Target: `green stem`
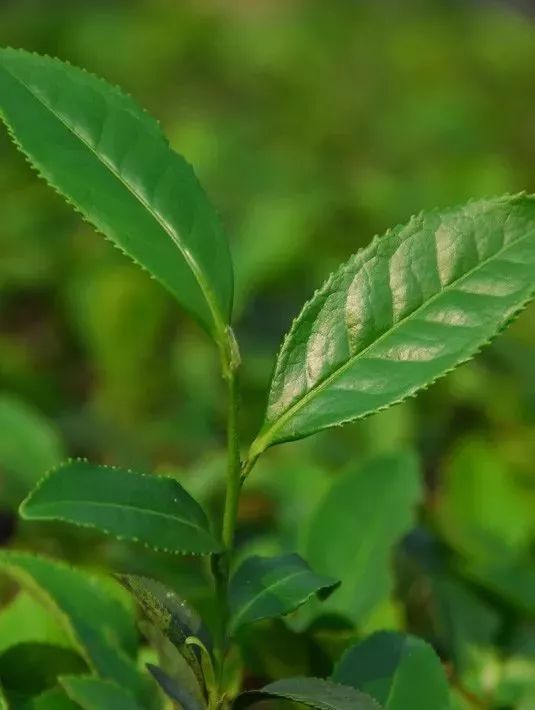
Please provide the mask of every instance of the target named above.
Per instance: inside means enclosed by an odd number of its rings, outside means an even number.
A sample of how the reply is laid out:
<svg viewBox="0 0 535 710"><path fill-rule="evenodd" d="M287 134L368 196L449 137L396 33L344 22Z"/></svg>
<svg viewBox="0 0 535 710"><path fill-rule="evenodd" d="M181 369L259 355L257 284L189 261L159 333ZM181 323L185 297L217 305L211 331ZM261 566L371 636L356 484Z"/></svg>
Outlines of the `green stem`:
<svg viewBox="0 0 535 710"><path fill-rule="evenodd" d="M212 569L215 581L219 621L217 644L217 652L218 676L217 683L220 702L224 696L223 670L229 642L228 635L228 620L229 616L228 601L228 588L230 565L234 549L234 540L241 487L240 443L238 422L239 402L239 387L237 373L237 366L231 366L227 372L226 379L228 383L227 458L227 479L225 503L221 535L223 552L212 559Z"/></svg>
<svg viewBox="0 0 535 710"><path fill-rule="evenodd" d="M227 439L228 450L227 455L227 480L226 497L222 533L222 542L229 557L233 548L241 486L240 443L238 427L239 395L238 379L235 371L229 375Z"/></svg>

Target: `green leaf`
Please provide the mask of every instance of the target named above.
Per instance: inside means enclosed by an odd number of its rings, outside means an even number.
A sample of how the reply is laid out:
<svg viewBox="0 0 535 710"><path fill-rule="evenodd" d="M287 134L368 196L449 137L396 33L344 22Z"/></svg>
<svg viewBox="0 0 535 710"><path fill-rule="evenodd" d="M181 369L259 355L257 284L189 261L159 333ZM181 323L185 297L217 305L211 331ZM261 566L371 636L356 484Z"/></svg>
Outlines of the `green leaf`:
<svg viewBox="0 0 535 710"><path fill-rule="evenodd" d="M237 699L234 705L235 710L240 710L262 700L277 699L289 700L303 705L321 710L380 710L380 706L369 696L353 688L317 678L293 678L276 681L259 690L242 693Z"/></svg>
<svg viewBox="0 0 535 710"><path fill-rule="evenodd" d="M29 642L45 643L57 646L67 647L71 645L65 631L57 621L27 592L21 591L5 606L0 611L0 653L11 646Z"/></svg>
<svg viewBox="0 0 535 710"><path fill-rule="evenodd" d="M177 594L166 586L155 580L133 575L120 575L119 579L134 595L149 618L169 639L185 658L202 684L203 678L200 650L197 646L187 645L186 640L190 637L196 637L201 639L205 645L211 645L210 637L197 613Z"/></svg>
<svg viewBox="0 0 535 710"><path fill-rule="evenodd" d="M449 710L449 689L441 663L432 648L420 639L391 632L378 632L347 651L337 666L332 677L334 681L346 684L370 694L388 710Z"/></svg>
<svg viewBox="0 0 535 710"><path fill-rule="evenodd" d="M79 710L80 706L68 698L64 691L58 688L54 688L32 699L24 706L24 710Z"/></svg>
<svg viewBox="0 0 535 710"><path fill-rule="evenodd" d="M125 610L120 602L104 592L98 580L68 566L45 558L24 553L0 551L0 570L10 576L45 604L56 616L71 636L74 643L90 667L103 678L113 680L121 685L143 692L145 684L134 663L121 648Z"/></svg>
<svg viewBox="0 0 535 710"><path fill-rule="evenodd" d="M219 544L210 534L208 518L195 500L188 494L176 480L169 477L141 474L113 467L100 466L81 461L71 461L47 474L20 507L21 516L28 520L58 520L96 529L121 539L138 541L153 548L175 553L208 554L219 550Z"/></svg>
<svg viewBox="0 0 535 710"><path fill-rule="evenodd" d="M320 502L310 522L308 538L304 555L316 571L341 580L341 587L326 603L326 610L341 613L357 623L363 623L376 606L388 596L392 588L392 547L412 526L415 506L421 495L421 488L418 462L411 453L385 455L371 459L357 467L349 469L335 479L331 488Z"/></svg>
<svg viewBox="0 0 535 710"><path fill-rule="evenodd" d="M328 597L340 583L336 579L316 574L298 554L288 554L272 558L253 556L245 560L231 578L229 590L229 600L231 612L230 630L234 633L243 625L257 620L282 616L298 608L314 595L322 599Z"/></svg>
<svg viewBox="0 0 535 710"><path fill-rule="evenodd" d="M142 706L137 703L133 695L127 690L112 682L89 676L64 676L59 679L69 697L85 710L131 710L142 710Z"/></svg>
<svg viewBox="0 0 535 710"><path fill-rule="evenodd" d="M79 655L70 649L43 643L21 643L6 650L0 656L0 683L8 696L14 692L18 696L27 696L36 695L56 685L57 675L64 673L82 673L87 672L87 665Z"/></svg>
<svg viewBox="0 0 535 710"><path fill-rule="evenodd" d="M407 225L394 228L355 255L325 282L299 314L283 344L272 381L265 422L249 453L252 460L272 444L298 439L333 426L356 420L407 398L469 358L501 330L532 297L535 290L535 197L520 195L477 201L441 212L435 211L413 217Z"/></svg>
<svg viewBox="0 0 535 710"><path fill-rule="evenodd" d="M139 108L131 98L99 78L55 59L12 49L1 49L0 54L0 113L14 140L40 174L102 233L164 285L222 345L226 340L226 325L230 320L233 291L233 277L229 249L218 220L191 168L184 159L172 151L157 122Z"/></svg>
<svg viewBox="0 0 535 710"><path fill-rule="evenodd" d="M181 686L175 679L171 677L162 669L151 664L147 664L147 668L167 696L178 702L180 707L184 710L202 710L203 706L196 697L195 697L186 689Z"/></svg>
<svg viewBox="0 0 535 710"><path fill-rule="evenodd" d="M58 465L65 456L62 444L56 432L47 420L37 411L22 401L4 394L0 399L0 468L3 480L2 500L14 500L18 503L31 487L37 482L43 471Z"/></svg>

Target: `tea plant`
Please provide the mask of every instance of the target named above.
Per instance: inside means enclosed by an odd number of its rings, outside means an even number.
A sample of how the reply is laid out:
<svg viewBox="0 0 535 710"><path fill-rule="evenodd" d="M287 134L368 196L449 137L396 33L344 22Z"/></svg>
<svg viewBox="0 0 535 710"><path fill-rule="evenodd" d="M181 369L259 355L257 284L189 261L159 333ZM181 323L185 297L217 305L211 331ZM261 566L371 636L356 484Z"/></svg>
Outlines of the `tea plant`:
<svg viewBox="0 0 535 710"><path fill-rule="evenodd" d="M202 555L209 559L218 624L210 630L185 600L156 580L133 575L118 576L146 614L142 629L160 660L146 665L156 683L136 665L137 640L129 615L115 593L89 574L48 558L17 551L0 552L0 568L57 614L72 639L72 649L52 645L13 649L9 667L14 671L0 704L40 708L160 708L171 702L188 710L247 707L260 700L290 701L313 708L340 710L447 710L451 696L441 663L430 646L415 637L381 631L346 650L329 679L300 677L278 680L260 689L241 692L234 651L243 626L289 614L312 599L347 594L336 578L315 572L298 553L268 557L252 556L235 565L235 531L241 491L260 456L271 447L362 418L403 401L476 354L525 306L535 292L535 197L522 194L476 201L448 210L423 213L374 240L333 273L300 312L285 339L276 362L263 426L243 457L238 423L240 351L232 330L233 272L230 252L220 223L189 165L170 148L157 123L116 87L58 60L9 49L0 50L0 113L14 142L38 173L98 230L169 290L214 340L228 392L228 460L223 520L214 522L176 479L72 460L46 474L19 508L24 520L67 522L177 555ZM352 502L344 487L330 497L314 521L313 535L324 544L324 555L334 555L343 542L332 536L339 508ZM395 465L411 468L413 460L401 457ZM44 683L44 668L58 683Z"/></svg>

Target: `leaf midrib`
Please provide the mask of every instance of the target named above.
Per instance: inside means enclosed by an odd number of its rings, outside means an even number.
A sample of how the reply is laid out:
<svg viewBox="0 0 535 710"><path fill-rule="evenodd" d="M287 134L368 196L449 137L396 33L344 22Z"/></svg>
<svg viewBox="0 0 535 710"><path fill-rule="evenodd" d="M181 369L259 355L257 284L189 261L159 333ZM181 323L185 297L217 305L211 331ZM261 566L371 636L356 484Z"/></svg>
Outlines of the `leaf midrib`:
<svg viewBox="0 0 535 710"><path fill-rule="evenodd" d="M348 369L360 358L364 357L368 351L393 333L407 321L418 314L418 312L439 298L446 292L454 287L477 271L488 263L498 258L532 234L533 229L516 240L502 247L496 252L456 279L452 281L402 319L382 334L365 348L351 357L342 365L315 386L306 392L301 399L287 409L264 433L257 438L251 447L258 456L273 441L272 436L301 409L320 392L331 384L334 380ZM353 421L352 417L342 421Z"/></svg>
<svg viewBox="0 0 535 710"><path fill-rule="evenodd" d="M200 525L192 522L184 518L173 515L169 513L165 513L146 508L137 507L132 505L109 502L104 502L70 499L62 499L54 503L35 503L31 506L35 511L40 509L45 511L43 514L47 514L46 509L59 505L84 505L96 508L108 508L125 509L133 511L139 514L148 515L169 519L209 535L208 530ZM27 503L22 511L28 513L28 505Z"/></svg>
<svg viewBox="0 0 535 710"><path fill-rule="evenodd" d="M232 621L232 625L235 630L238 627L242 618L258 601L260 599L267 594L287 582L300 576L310 574L310 570L300 570L290 574L287 576L279 579L268 587L264 587L258 594L245 605L241 609L239 613L235 615ZM305 601L313 594L315 593L314 590L306 597ZM259 620L266 617L258 617L254 620ZM296 603L299 605L300 602Z"/></svg>
<svg viewBox="0 0 535 710"><path fill-rule="evenodd" d="M30 86L8 68L2 66L3 71L7 73L17 82L36 100L46 109L92 153L99 162L109 170L112 174L139 203L143 206L158 225L170 238L177 247L193 273L208 306L214 322L218 336L224 341L225 324L217 306L211 289L202 276L202 271L189 250L175 235L174 229L168 223L164 216L149 204L141 194L128 182L122 176L115 166L102 155L52 106ZM62 188L57 188L63 193ZM168 151L172 152L170 146Z"/></svg>

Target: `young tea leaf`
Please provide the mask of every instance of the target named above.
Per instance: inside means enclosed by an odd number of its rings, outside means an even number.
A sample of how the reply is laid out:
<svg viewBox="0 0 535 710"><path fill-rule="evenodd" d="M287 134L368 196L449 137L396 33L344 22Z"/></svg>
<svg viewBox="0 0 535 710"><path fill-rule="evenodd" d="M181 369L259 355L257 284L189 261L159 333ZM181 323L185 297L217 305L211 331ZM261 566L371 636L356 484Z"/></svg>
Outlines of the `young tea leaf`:
<svg viewBox="0 0 535 710"><path fill-rule="evenodd" d="M445 710L449 710L449 690L444 671L438 658L433 649L420 639L391 632L378 632L347 651L337 666L332 677L334 681L360 689L377 699L386 710Z"/></svg>
<svg viewBox="0 0 535 710"><path fill-rule="evenodd" d="M112 682L89 676L64 676L60 678L61 684L66 691L69 697L85 710L142 710L143 706L139 705L133 696L127 689L123 688Z"/></svg>
<svg viewBox="0 0 535 710"><path fill-rule="evenodd" d="M171 149L157 122L140 109L131 98L101 79L58 60L8 48L0 50L0 113L14 141L42 177L61 194L95 227L164 285L222 345L227 340L226 327L230 320L233 292L233 273L228 246L217 217L189 165Z"/></svg>
<svg viewBox="0 0 535 710"><path fill-rule="evenodd" d="M230 629L234 632L243 625L262 619L285 615L299 607L314 595L324 599L340 584L335 579L314 573L303 559L298 554L289 554L271 558L254 556L245 560L234 574L230 582L229 594L231 613Z"/></svg>
<svg viewBox="0 0 535 710"><path fill-rule="evenodd" d="M140 675L133 660L129 658L121 647L125 611L122 604L106 593L98 580L64 564L26 553L0 552L0 571L10 576L45 604L55 615L71 636L76 646L88 664L97 674L141 693L145 690L145 681Z"/></svg>
<svg viewBox="0 0 535 710"><path fill-rule="evenodd" d="M380 705L369 696L353 688L317 678L293 678L276 681L259 690L242 693L237 699L234 705L235 710L240 710L262 700L279 699L291 701L320 710L380 710Z"/></svg>
<svg viewBox="0 0 535 710"><path fill-rule="evenodd" d="M168 477L141 474L112 467L100 466L81 461L71 461L47 474L20 507L20 514L27 520L58 520L96 529L121 539L138 541L154 548L176 553L208 554L219 550L219 544L211 534L207 517L196 501L188 494L176 480Z"/></svg>
<svg viewBox="0 0 535 710"><path fill-rule="evenodd" d="M271 386L265 422L250 451L251 461L273 444L305 437L323 429L358 419L405 399L474 355L522 309L535 293L535 196L516 195L473 202L461 207L425 213L377 238L334 273L305 306L286 337L277 362Z"/></svg>

